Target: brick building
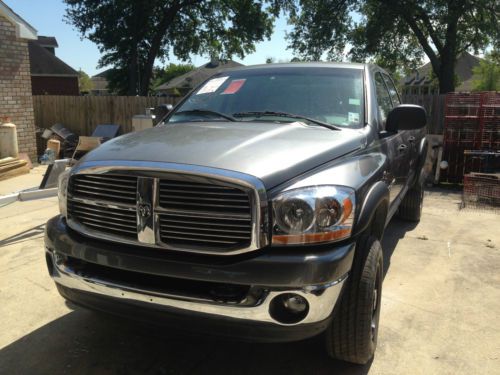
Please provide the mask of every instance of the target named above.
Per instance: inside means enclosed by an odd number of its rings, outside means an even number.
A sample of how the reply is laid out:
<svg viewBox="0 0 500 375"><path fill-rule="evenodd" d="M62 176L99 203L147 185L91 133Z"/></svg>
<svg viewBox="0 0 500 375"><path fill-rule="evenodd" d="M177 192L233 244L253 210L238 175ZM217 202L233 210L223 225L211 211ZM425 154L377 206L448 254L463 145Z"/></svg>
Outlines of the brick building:
<svg viewBox="0 0 500 375"><path fill-rule="evenodd" d="M36 144L34 118L28 48L28 40L37 40L37 31L4 3L0 0L0 119L10 117L12 122L17 126L19 152L26 152L32 160L36 160Z"/></svg>

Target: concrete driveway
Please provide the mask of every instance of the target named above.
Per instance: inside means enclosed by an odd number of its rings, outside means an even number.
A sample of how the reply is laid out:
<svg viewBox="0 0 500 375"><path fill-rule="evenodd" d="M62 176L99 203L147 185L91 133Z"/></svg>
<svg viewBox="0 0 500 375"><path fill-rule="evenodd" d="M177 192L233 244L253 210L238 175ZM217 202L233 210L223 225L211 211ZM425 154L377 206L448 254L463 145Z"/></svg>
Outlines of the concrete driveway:
<svg viewBox="0 0 500 375"><path fill-rule="evenodd" d="M366 366L354 366L330 360L324 355L321 338L286 344L255 344L221 341L213 338L189 336L115 318L107 317L69 305L60 297L46 271L43 246L44 222L58 211L56 198L27 202L19 202L0 208L0 374L279 374L500 374L500 216L489 212L463 211L458 210L459 195L445 191L430 191L426 195L423 218L418 226L394 220L387 229L384 241L386 275L384 286L379 344L374 361ZM6 192L14 180L1 182L0 191Z"/></svg>

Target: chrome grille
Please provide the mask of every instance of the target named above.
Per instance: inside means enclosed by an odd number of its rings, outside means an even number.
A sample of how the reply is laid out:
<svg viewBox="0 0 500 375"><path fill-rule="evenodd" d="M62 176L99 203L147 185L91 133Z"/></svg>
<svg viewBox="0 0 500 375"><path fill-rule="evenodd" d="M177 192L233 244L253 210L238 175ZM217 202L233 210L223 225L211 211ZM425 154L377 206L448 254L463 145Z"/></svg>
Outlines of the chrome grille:
<svg viewBox="0 0 500 375"><path fill-rule="evenodd" d="M137 224L136 203L137 177L120 175L105 175L79 174L71 177L68 188L68 218L91 230L137 240Z"/></svg>
<svg viewBox="0 0 500 375"><path fill-rule="evenodd" d="M68 185L67 223L71 228L90 237L116 242L171 250L211 254L231 255L255 250L268 244L267 229L267 201L264 187L259 179L237 172L232 172L205 167L195 167L166 163L147 163L126 161L109 167L86 162L73 168Z"/></svg>
<svg viewBox="0 0 500 375"><path fill-rule="evenodd" d="M159 183L159 220L161 241L167 245L182 246L195 246L232 248L248 246L252 236L252 221L250 197L247 191L232 186L183 180L161 179Z"/></svg>

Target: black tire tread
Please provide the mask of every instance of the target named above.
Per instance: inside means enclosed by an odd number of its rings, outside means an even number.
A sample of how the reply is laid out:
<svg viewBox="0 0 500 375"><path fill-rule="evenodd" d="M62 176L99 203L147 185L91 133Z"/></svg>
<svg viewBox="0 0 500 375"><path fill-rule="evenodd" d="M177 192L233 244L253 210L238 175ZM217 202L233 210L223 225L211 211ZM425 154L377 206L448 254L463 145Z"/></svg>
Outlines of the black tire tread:
<svg viewBox="0 0 500 375"><path fill-rule="evenodd" d="M400 205L399 210L398 216L404 220L416 222L420 221L422 209L423 194L422 187L416 186L409 190L406 194Z"/></svg>
<svg viewBox="0 0 500 375"><path fill-rule="evenodd" d="M366 236L359 241L351 274L347 280L347 284L334 313L334 318L326 333L326 345L328 354L333 358L359 364L365 364L372 358L375 349L371 340L371 335L367 341L367 332L371 332L371 316L372 296L370 295L373 291L371 286L375 281L377 262L382 268L382 249L378 240L371 236Z"/></svg>

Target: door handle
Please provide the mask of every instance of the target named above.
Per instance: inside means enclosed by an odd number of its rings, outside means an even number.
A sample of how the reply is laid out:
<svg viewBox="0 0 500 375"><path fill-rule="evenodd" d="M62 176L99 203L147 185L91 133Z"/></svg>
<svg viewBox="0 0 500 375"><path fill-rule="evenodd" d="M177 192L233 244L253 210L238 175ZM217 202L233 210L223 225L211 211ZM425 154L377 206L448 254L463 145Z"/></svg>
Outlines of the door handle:
<svg viewBox="0 0 500 375"><path fill-rule="evenodd" d="M408 147L406 144L400 144L397 149L398 149L399 152L402 153L406 151Z"/></svg>
<svg viewBox="0 0 500 375"><path fill-rule="evenodd" d="M409 136L408 140L410 143L414 143L416 139L414 136Z"/></svg>

